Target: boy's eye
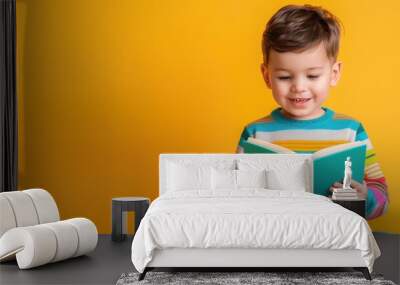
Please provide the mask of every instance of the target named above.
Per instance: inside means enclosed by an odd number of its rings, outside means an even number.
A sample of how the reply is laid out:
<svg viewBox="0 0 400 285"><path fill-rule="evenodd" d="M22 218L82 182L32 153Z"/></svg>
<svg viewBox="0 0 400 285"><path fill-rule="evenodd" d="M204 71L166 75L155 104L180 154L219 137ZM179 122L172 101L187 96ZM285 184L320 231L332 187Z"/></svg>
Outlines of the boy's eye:
<svg viewBox="0 0 400 285"><path fill-rule="evenodd" d="M287 80L291 78L290 76L279 76L278 79L281 80ZM307 77L311 79L315 79L319 78L319 75L308 75Z"/></svg>

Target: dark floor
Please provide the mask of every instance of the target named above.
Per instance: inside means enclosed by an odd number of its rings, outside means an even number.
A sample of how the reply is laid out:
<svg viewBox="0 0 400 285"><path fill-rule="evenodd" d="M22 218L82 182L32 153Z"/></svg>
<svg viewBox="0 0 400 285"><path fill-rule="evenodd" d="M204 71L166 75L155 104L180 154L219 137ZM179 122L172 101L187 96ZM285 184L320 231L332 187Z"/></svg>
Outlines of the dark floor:
<svg viewBox="0 0 400 285"><path fill-rule="evenodd" d="M17 284L115 284L121 274L125 272L135 271L130 258L130 252L132 237L128 238L123 242L112 242L109 235L100 235L98 245L95 251L88 255L51 264L27 270L19 270L17 266L16 262L0 263L0 285ZM374 272L383 274L385 278L393 281L398 285L400 274L400 235L381 233L373 233L382 252L382 256L375 261Z"/></svg>
<svg viewBox="0 0 400 285"><path fill-rule="evenodd" d="M115 284L122 273L135 271L130 256L132 238L129 238L122 242L112 242L110 235L100 235L96 250L86 256L82 256L75 258L49 264L35 268L26 270L19 270L15 261L0 264L0 285L17 284L111 284Z"/></svg>

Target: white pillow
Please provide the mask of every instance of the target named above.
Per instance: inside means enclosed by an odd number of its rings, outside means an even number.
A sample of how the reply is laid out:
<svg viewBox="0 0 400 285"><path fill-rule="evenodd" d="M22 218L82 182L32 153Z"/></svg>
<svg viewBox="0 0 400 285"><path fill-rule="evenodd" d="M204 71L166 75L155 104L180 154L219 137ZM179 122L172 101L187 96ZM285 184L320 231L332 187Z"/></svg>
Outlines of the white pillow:
<svg viewBox="0 0 400 285"><path fill-rule="evenodd" d="M236 189L236 170L226 169L220 169L212 168L211 173L211 187L213 190L224 189Z"/></svg>
<svg viewBox="0 0 400 285"><path fill-rule="evenodd" d="M267 171L264 169L260 170L236 170L237 178L237 187L240 188L267 188L267 174L266 176Z"/></svg>
<svg viewBox="0 0 400 285"><path fill-rule="evenodd" d="M173 159L165 161L165 185L166 191L179 191L199 189L206 190L211 190L211 167L218 169L235 169L236 165L236 161L233 159L214 159L194 157L188 157Z"/></svg>
<svg viewBox="0 0 400 285"><path fill-rule="evenodd" d="M267 188L267 178L265 169L261 170L240 170L218 169L212 168L211 173L211 188L214 190L225 189L237 190L243 188Z"/></svg>
<svg viewBox="0 0 400 285"><path fill-rule="evenodd" d="M278 176L275 170L269 170L267 173L268 187L269 189L276 190L285 190L285 188L280 181Z"/></svg>
<svg viewBox="0 0 400 285"><path fill-rule="evenodd" d="M167 185L168 191L180 191L198 189L211 189L211 167L207 166L203 166L183 165L170 162L168 166L168 174Z"/></svg>
<svg viewBox="0 0 400 285"><path fill-rule="evenodd" d="M307 163L303 158L299 159L291 158L287 159L278 156L265 159L254 158L238 159L238 166L239 170L256 170L267 169L267 188L270 189L282 190L301 191L310 191L307 189L311 189L310 182L310 172Z"/></svg>
<svg viewBox="0 0 400 285"><path fill-rule="evenodd" d="M274 190L281 190L300 191L305 192L307 191L305 186L307 183L306 178L301 175L301 173L297 173L298 175L293 174L289 176L283 171L279 171L271 169L267 171L267 174L268 188ZM294 181L290 180L295 177L296 175L298 183L293 183Z"/></svg>

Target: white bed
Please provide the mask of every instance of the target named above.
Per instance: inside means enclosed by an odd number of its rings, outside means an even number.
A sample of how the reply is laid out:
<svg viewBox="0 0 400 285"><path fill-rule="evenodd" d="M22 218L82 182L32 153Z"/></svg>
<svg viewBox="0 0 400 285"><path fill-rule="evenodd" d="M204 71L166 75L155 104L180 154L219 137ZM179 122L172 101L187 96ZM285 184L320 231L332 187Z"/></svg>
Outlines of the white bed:
<svg viewBox="0 0 400 285"><path fill-rule="evenodd" d="M289 154L272 155L266 154L161 154L159 164L159 184L160 196L154 200L138 228L132 244L132 261L136 269L142 273L140 279L144 278L146 271L156 267L241 267L354 267L362 270L366 278L370 278L374 261L381 254L367 222L360 216L332 202L328 198L318 195L312 194L312 168L309 155ZM259 177L264 169L271 171L266 176L268 183L261 188ZM234 169L239 169L235 177L235 187L229 185L230 174ZM217 170L210 175L208 171L209 167ZM192 169L201 169L195 173Z"/></svg>

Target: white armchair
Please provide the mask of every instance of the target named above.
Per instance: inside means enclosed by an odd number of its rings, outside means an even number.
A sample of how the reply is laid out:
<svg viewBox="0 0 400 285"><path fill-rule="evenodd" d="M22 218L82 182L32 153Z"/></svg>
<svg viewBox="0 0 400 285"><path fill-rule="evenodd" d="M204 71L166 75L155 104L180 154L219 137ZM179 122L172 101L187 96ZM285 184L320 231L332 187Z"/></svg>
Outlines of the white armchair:
<svg viewBox="0 0 400 285"><path fill-rule="evenodd" d="M20 269L26 269L78 256L83 255L95 249L98 239L97 228L93 222L85 218L77 218L60 221L58 209L53 197L46 190L40 189L28 189L30 190L6 192L0 193L0 262L16 258L18 265Z"/></svg>

